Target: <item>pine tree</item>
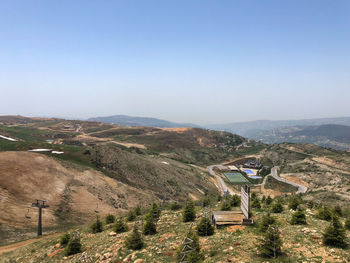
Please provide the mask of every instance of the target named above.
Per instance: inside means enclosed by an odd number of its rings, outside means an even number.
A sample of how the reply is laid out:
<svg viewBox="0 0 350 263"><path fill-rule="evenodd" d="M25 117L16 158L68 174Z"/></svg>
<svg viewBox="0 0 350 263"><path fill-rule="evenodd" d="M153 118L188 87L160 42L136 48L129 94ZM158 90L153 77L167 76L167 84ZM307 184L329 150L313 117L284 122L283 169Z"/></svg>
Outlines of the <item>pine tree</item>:
<svg viewBox="0 0 350 263"><path fill-rule="evenodd" d="M345 228L348 230L350 230L350 217L348 217L345 222Z"/></svg>
<svg viewBox="0 0 350 263"><path fill-rule="evenodd" d="M289 222L293 225L300 225L307 224L306 219L306 215L304 210L300 209L299 209L292 214L291 222Z"/></svg>
<svg viewBox="0 0 350 263"><path fill-rule="evenodd" d="M129 210L126 217L127 221L130 221L128 222L133 221L136 219L136 215L134 210Z"/></svg>
<svg viewBox="0 0 350 263"><path fill-rule="evenodd" d="M204 216L205 217L202 217L197 227L197 232L199 236L210 236L214 234L214 227L211 222L209 218Z"/></svg>
<svg viewBox="0 0 350 263"><path fill-rule="evenodd" d="M294 195L292 196L291 197L288 204L288 208L293 210L297 210L298 207L301 203L300 197L299 199L298 197Z"/></svg>
<svg viewBox="0 0 350 263"><path fill-rule="evenodd" d="M256 199L252 200L251 205L252 208L260 209L261 207L260 200L258 198L254 198Z"/></svg>
<svg viewBox="0 0 350 263"><path fill-rule="evenodd" d="M273 217L272 217L270 213L265 214L262 218L259 226L259 228L261 232L266 232L269 226L274 224L276 223L276 219Z"/></svg>
<svg viewBox="0 0 350 263"><path fill-rule="evenodd" d="M110 224L115 222L115 216L111 214L108 214L105 219L106 224Z"/></svg>
<svg viewBox="0 0 350 263"><path fill-rule="evenodd" d="M284 209L282 203L279 201L275 202L274 202L271 209L273 213L279 213L283 212Z"/></svg>
<svg viewBox="0 0 350 263"><path fill-rule="evenodd" d="M235 194L233 195L232 195L230 203L231 207L238 207L240 204L241 200L240 196L239 196Z"/></svg>
<svg viewBox="0 0 350 263"><path fill-rule="evenodd" d="M65 255L68 256L79 253L82 251L82 247L80 241L80 235L78 233L74 233L70 239L65 249Z"/></svg>
<svg viewBox="0 0 350 263"><path fill-rule="evenodd" d="M170 205L170 209L174 211L177 210L178 210L182 207L181 204L180 204L176 202L177 203L173 203Z"/></svg>
<svg viewBox="0 0 350 263"><path fill-rule="evenodd" d="M338 205L337 205L333 208L333 212L336 216L341 217L343 216L343 213L341 207Z"/></svg>
<svg viewBox="0 0 350 263"><path fill-rule="evenodd" d="M260 245L258 249L262 257L271 257L275 258L281 255L282 253L281 249L282 243L282 241L280 237L280 232L277 226L273 224L269 226L266 233L261 241Z"/></svg>
<svg viewBox="0 0 350 263"><path fill-rule="evenodd" d="M99 217L97 217L96 220L90 227L92 233L98 233L103 231L103 228L102 223L99 219Z"/></svg>
<svg viewBox="0 0 350 263"><path fill-rule="evenodd" d="M144 243L140 234L136 226L135 226L133 230L130 235L126 238L125 242L125 246L129 249L134 250L138 250L144 247Z"/></svg>
<svg viewBox="0 0 350 263"><path fill-rule="evenodd" d="M333 216L332 219L330 226L328 226L323 234L323 240L324 244L329 246L344 247L346 246L346 232L344 227L337 216Z"/></svg>
<svg viewBox="0 0 350 263"><path fill-rule="evenodd" d="M271 197L269 195L266 199L265 203L267 204L265 205L270 205L272 202L273 201Z"/></svg>
<svg viewBox="0 0 350 263"><path fill-rule="evenodd" d="M143 233L146 235L153 235L157 233L156 228L156 224L154 223L154 219L151 217L149 217L148 220L146 220L143 230Z"/></svg>
<svg viewBox="0 0 350 263"><path fill-rule="evenodd" d="M210 198L207 196L205 196L202 201L202 206L205 207L206 207L210 206Z"/></svg>
<svg viewBox="0 0 350 263"><path fill-rule="evenodd" d="M161 212L161 211L157 204L155 202L154 204L153 202L152 207L150 210L151 216L152 214L153 219L157 221L159 219Z"/></svg>
<svg viewBox="0 0 350 263"><path fill-rule="evenodd" d="M139 206L137 206L134 211L134 212L136 216L140 216L141 214L141 207Z"/></svg>
<svg viewBox="0 0 350 263"><path fill-rule="evenodd" d="M332 220L332 212L330 208L324 205L325 206L320 207L317 212L316 217L323 220L330 221Z"/></svg>
<svg viewBox="0 0 350 263"><path fill-rule="evenodd" d="M192 230L190 230L187 235L185 244L181 244L178 254L178 262L182 262L185 261L189 263L197 263L202 261L203 257L200 252L200 248L198 235ZM182 253L180 252L185 252L190 251L186 253Z"/></svg>
<svg viewBox="0 0 350 263"><path fill-rule="evenodd" d="M119 218L116 222L114 226L114 230L116 233L120 233L128 231L128 227L126 223L121 219L123 218Z"/></svg>
<svg viewBox="0 0 350 263"><path fill-rule="evenodd" d="M188 200L185 205L185 206L183 210L183 221L186 222L194 221L196 217L194 204L193 201L189 200Z"/></svg>

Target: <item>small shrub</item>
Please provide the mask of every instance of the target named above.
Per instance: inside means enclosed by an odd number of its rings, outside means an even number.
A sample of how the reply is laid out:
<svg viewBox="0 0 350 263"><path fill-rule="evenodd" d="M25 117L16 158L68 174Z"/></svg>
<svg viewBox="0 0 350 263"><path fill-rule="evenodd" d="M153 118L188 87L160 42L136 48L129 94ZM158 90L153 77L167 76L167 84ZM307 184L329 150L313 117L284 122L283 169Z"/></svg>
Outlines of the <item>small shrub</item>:
<svg viewBox="0 0 350 263"><path fill-rule="evenodd" d="M139 206L137 206L134 211L134 212L136 216L140 216L142 214L141 209L141 207Z"/></svg>
<svg viewBox="0 0 350 263"><path fill-rule="evenodd" d="M274 224L276 223L276 219L269 214L271 213L268 213L262 217L259 227L259 230L262 232L266 232L269 226Z"/></svg>
<svg viewBox="0 0 350 263"><path fill-rule="evenodd" d="M125 242L125 246L129 249L134 250L138 250L144 247L144 243L140 234L137 228L138 227L134 227L134 228L130 235L126 238Z"/></svg>
<svg viewBox="0 0 350 263"><path fill-rule="evenodd" d="M143 229L143 233L146 235L153 235L157 233L156 228L156 223L155 225L154 221L152 217L149 217L147 221L146 221Z"/></svg>
<svg viewBox="0 0 350 263"><path fill-rule="evenodd" d="M323 240L324 244L329 246L344 247L346 246L346 236L345 229L339 220L338 216L333 216L332 219L330 226L328 226L323 234Z"/></svg>
<svg viewBox="0 0 350 263"><path fill-rule="evenodd" d="M77 233L76 235L73 234L68 243L65 249L65 255L68 256L79 253L81 252L81 248L82 248L80 241L80 237Z"/></svg>
<svg viewBox="0 0 350 263"><path fill-rule="evenodd" d="M202 205L203 207L207 207L210 206L210 202L211 204L210 199L208 196L205 196L202 201Z"/></svg>
<svg viewBox="0 0 350 263"><path fill-rule="evenodd" d="M128 227L126 223L120 218L116 221L116 222L114 226L114 230L116 233L120 233L128 231Z"/></svg>
<svg viewBox="0 0 350 263"><path fill-rule="evenodd" d="M338 205L334 207L333 210L333 214L339 217L342 217L343 216L343 212L340 206Z"/></svg>
<svg viewBox="0 0 350 263"><path fill-rule="evenodd" d="M260 201L257 197L256 199L252 200L251 205L252 208L260 209L261 207Z"/></svg>
<svg viewBox="0 0 350 263"><path fill-rule="evenodd" d="M240 206L241 199L240 196L239 196L235 194L231 197L231 199L230 203L231 207L236 207Z"/></svg>
<svg viewBox="0 0 350 263"><path fill-rule="evenodd" d="M282 203L279 201L275 202L274 202L272 206L271 211L274 213L279 213L283 212L284 209Z"/></svg>
<svg viewBox="0 0 350 263"><path fill-rule="evenodd" d="M322 220L331 221L332 219L332 212L330 208L326 206L321 206L318 210L316 216L318 218Z"/></svg>
<svg viewBox="0 0 350 263"><path fill-rule="evenodd" d="M214 234L214 227L211 222L209 218L207 217L202 217L202 218L199 223L197 227L197 232L199 236L210 236Z"/></svg>
<svg viewBox="0 0 350 263"><path fill-rule="evenodd" d="M188 200L185 205L183 212L183 221L186 222L194 221L196 217L195 209L193 201L189 200Z"/></svg>
<svg viewBox="0 0 350 263"><path fill-rule="evenodd" d="M98 233L103 231L103 228L102 223L99 219L98 216L96 220L90 227L90 229L92 233Z"/></svg>
<svg viewBox="0 0 350 263"><path fill-rule="evenodd" d="M174 211L181 209L182 206L178 203L176 202L177 203L173 203L170 205L170 209Z"/></svg>
<svg viewBox="0 0 350 263"><path fill-rule="evenodd" d="M136 219L136 215L134 210L129 210L126 217L127 221L128 221L130 222L135 220Z"/></svg>
<svg viewBox="0 0 350 263"><path fill-rule="evenodd" d="M115 222L115 216L111 214L108 214L105 219L106 224L110 224Z"/></svg>
<svg viewBox="0 0 350 263"><path fill-rule="evenodd" d="M64 247L68 244L70 239L71 239L71 235L68 233L63 234L60 238L60 242L59 240L60 245Z"/></svg>
<svg viewBox="0 0 350 263"><path fill-rule="evenodd" d="M231 209L231 204L229 200L224 200L221 206L220 210L223 211L230 211Z"/></svg>
<svg viewBox="0 0 350 263"><path fill-rule="evenodd" d="M300 197L299 199L297 196L293 195L290 199L288 204L288 208L293 210L297 210L298 207L301 203Z"/></svg>
<svg viewBox="0 0 350 263"><path fill-rule="evenodd" d="M292 215L291 222L289 222L293 225L300 225L307 224L306 220L306 216L305 211L300 209L300 210L295 211Z"/></svg>
<svg viewBox="0 0 350 263"><path fill-rule="evenodd" d="M266 199L265 203L267 204L265 205L270 205L272 202L273 201L271 197L269 195Z"/></svg>

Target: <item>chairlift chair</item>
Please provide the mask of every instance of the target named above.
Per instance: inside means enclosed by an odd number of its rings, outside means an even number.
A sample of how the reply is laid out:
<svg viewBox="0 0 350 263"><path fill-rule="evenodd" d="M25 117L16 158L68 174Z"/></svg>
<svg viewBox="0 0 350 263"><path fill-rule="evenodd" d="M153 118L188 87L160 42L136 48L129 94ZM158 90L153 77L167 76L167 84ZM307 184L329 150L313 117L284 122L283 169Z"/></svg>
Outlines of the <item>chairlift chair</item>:
<svg viewBox="0 0 350 263"><path fill-rule="evenodd" d="M29 216L29 207L25 215L26 220L27 219L31 219L31 216Z"/></svg>
<svg viewBox="0 0 350 263"><path fill-rule="evenodd" d="M99 213L98 207L98 203L97 202L96 208L94 210L95 213Z"/></svg>

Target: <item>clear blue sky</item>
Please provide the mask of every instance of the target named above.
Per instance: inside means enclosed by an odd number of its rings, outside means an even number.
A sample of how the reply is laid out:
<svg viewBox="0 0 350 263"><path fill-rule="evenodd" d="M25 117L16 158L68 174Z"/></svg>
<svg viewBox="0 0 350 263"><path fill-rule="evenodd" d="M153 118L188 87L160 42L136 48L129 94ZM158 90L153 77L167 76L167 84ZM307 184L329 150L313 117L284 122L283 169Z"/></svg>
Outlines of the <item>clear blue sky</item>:
<svg viewBox="0 0 350 263"><path fill-rule="evenodd" d="M157 117L173 121L192 122L201 124L264 119L290 119L344 116L350 116L350 1L327 0L227 1L178 1L134 1L130 0L118 1L68 1L1 0L0 8L0 114L19 114L33 116L57 116L80 118L118 114Z"/></svg>

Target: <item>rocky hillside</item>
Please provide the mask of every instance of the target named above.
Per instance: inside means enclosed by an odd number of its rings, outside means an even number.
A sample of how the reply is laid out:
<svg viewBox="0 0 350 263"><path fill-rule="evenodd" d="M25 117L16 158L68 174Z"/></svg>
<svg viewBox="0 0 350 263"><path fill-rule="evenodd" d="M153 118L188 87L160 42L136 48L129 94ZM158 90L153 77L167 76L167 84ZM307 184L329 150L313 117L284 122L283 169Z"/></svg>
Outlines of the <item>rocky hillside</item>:
<svg viewBox="0 0 350 263"><path fill-rule="evenodd" d="M218 263L231 262L331 262L350 262L350 252L349 248L327 246L324 242L323 234L331 222L318 218L319 208L304 200L299 206L304 207L306 224L292 224L292 215L296 212L289 209L290 198L277 198L269 204L262 200L262 196L257 196L256 200L261 204L261 208L253 208L253 214L254 224L250 226L242 226L238 225L215 228L212 236L199 236L199 254L204 262L214 262ZM143 247L134 251L126 247L126 240L131 234L135 226L142 232L141 221L127 222L128 228L127 232L115 233L115 223L103 225L102 232L92 233L90 227L82 227L73 229L69 232L78 231L80 235L80 240L82 247L82 251L70 256L66 256L64 246L60 246L60 237L48 237L25 246L20 246L14 251L5 253L0 256L0 262L36 262L133 262L137 263L170 262L177 262L178 255L181 245L187 234L192 224L192 230L196 230L205 210L200 206L195 206L196 216L194 222L183 223L182 211L175 211L163 208L159 219L156 223L156 233L152 235L142 235ZM270 224L277 226L280 232L282 254L275 259L262 256L260 250L266 231L262 227ZM275 223L266 223L263 218L275 203L281 203L283 211L279 213L272 213ZM223 202L217 203L213 201L206 210L219 210ZM346 231L344 242L350 242L350 231ZM342 226L348 214L343 209L344 217L339 218ZM5 251L7 247L0 248L0 252Z"/></svg>

